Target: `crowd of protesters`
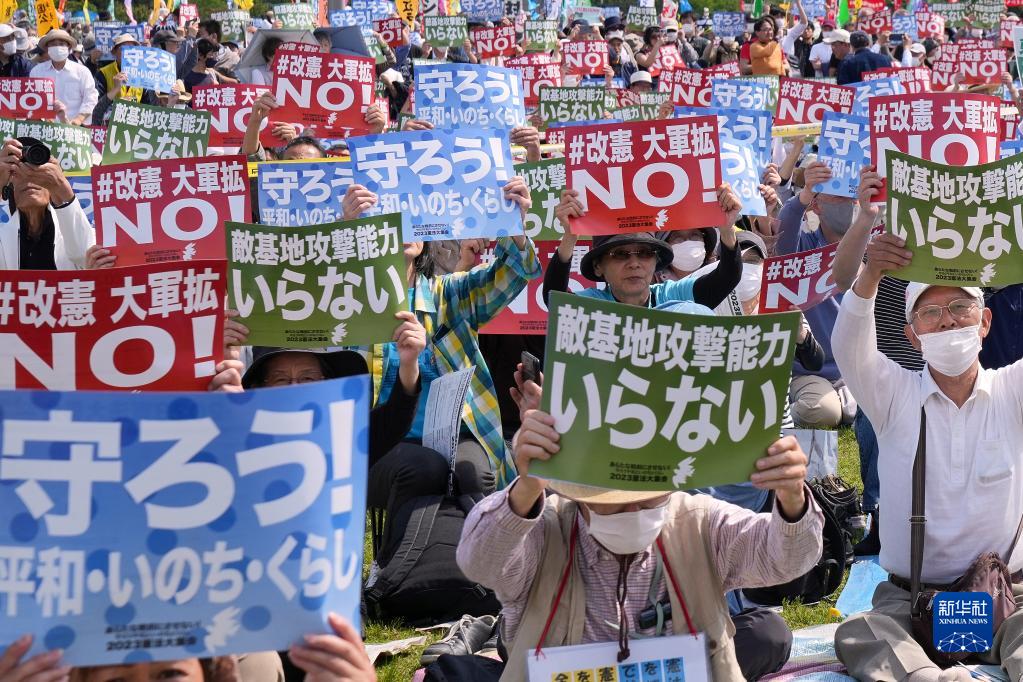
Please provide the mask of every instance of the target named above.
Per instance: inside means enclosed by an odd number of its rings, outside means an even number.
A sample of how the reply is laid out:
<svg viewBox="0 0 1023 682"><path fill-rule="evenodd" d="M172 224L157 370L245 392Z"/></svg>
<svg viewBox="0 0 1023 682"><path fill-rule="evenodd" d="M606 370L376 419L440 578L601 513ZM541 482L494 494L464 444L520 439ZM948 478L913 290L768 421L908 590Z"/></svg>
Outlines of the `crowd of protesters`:
<svg viewBox="0 0 1023 682"><path fill-rule="evenodd" d="M558 456L555 419L541 410L542 381L527 379L518 361L523 350L542 356L543 337L481 336L480 329L538 277L544 294L567 290L576 241L569 224L587 212L576 189L563 192L555 212L565 236L544 272L533 242L523 234L498 239L492 261L476 266L480 242L409 242L404 248L409 307L395 318L393 341L359 353L246 347L248 330L231 315L225 322L226 354L210 390L245 391L366 373L374 379L374 407L370 416L369 506L387 511L382 546L394 546L395 512L419 497L446 493L450 462L422 443L430 384L447 372L473 365L453 471L456 492L475 497L456 554L465 577L495 591L503 617L461 620L441 643L441 653L469 656L493 645L504 659L498 670L469 668L462 679L525 679L526 653L538 647L614 641L627 655L629 638L699 630L707 636L710 673L716 680L755 679L779 671L788 658L793 636L776 612L730 604L728 592L783 584L806 573L822 554L823 513L805 485L807 458L795 437L779 434L749 479L708 493L631 493L542 480L530 474L530 462ZM876 556L890 577L877 589L872 610L843 622L834 640L838 657L856 679L906 681L971 679L961 668L941 669L914 640L910 618L910 479L919 436L929 448L924 584L949 587L983 551L1006 551L1023 511L1023 383L1017 374L1020 284L994 290L908 283L888 275L912 257L897 237L869 235L884 220L871 200L882 182L873 168L865 169L856 200L814 190L832 177L811 137L774 141L772 162L759 169L768 217L745 216L741 200L726 182L715 194L725 221L697 229L597 236L578 267L591 286L576 295L683 314L712 314L734 293L745 314L756 314L764 259L838 244L833 276L842 293L804 311L786 408L786 426L812 430L853 426L860 453L863 507L872 520L855 553ZM657 91L659 51L674 45L685 68L703 69L736 62L741 76L786 76L855 84L877 68L931 68L949 43L993 36L968 21L924 40L866 30L872 12L864 7L850 17L809 17L798 0L787 11L771 6L763 16L747 16L745 33L715 37L708 15L679 9L639 32L610 11L598 25L574 18L562 22L562 39L587 35L608 45L607 85L638 93ZM55 80L56 121L103 127L118 100L187 109L196 86L244 82L269 85L277 37L261 42L261 67L239 74L246 41L225 40L221 24L211 18L185 23L164 8L147 29L147 44L175 55L178 80L169 94L128 86L120 69L122 49L140 42L133 32L117 35L107 55L87 22L69 23L40 37L21 11L0 27L0 77L45 77ZM288 679L299 669L314 682L376 680L358 632L342 618L330 618L331 633L314 633L286 653L81 669L64 667L58 650L25 659L29 638L13 643L0 658L0 682L62 682L67 679ZM58 163L25 163L22 143L11 138L0 147L0 180L12 219L0 226L0 269L52 270L116 267L116 257L102 248ZM375 71L388 97L387 111L371 105L365 120L375 134L397 119L402 130L428 130L409 102L416 58L501 65L503 58L479 58L470 40L455 48L430 46L415 22L394 50L376 34L383 57ZM275 122L276 147L260 144L259 127L279 104L269 92L255 101L240 151L252 161L320 159L346 153L344 142L321 140ZM1023 615L1007 618L985 660L1005 668L1011 680L1023 680ZM519 160L532 161L563 154L530 123L510 133ZM1012 50L1001 81L978 88L955 80L948 90L998 92L1019 107ZM378 196L362 185L351 185L340 207L345 219L356 219L377 204ZM528 210L531 189L517 176L504 186L504 198ZM1005 557L1017 597L1023 596L1023 552ZM656 627L640 626L640 615L652 602L673 607ZM246 36L280 27L270 13L254 21ZM325 52L333 48L325 26L312 35Z"/></svg>

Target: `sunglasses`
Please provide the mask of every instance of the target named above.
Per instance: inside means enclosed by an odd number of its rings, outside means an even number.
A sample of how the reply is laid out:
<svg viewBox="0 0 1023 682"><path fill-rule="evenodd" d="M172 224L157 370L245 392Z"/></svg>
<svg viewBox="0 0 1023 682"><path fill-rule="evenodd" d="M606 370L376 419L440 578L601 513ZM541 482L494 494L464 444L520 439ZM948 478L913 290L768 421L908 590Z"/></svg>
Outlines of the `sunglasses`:
<svg viewBox="0 0 1023 682"><path fill-rule="evenodd" d="M625 262L634 256L641 260L651 260L656 257L656 253L653 249L647 248L640 248L636 249L614 249L608 252L608 256L613 260L621 262Z"/></svg>

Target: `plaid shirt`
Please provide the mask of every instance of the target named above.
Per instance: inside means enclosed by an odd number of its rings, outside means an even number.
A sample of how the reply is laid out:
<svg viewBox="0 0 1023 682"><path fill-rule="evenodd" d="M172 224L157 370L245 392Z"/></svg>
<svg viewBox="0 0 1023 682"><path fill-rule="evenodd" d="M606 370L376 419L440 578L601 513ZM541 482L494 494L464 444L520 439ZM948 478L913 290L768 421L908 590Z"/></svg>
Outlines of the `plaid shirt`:
<svg viewBox="0 0 1023 682"><path fill-rule="evenodd" d="M493 261L486 265L478 265L469 271L429 278L419 276L415 288L414 311L425 328L428 341L425 353L431 353L441 375L475 366L462 414L463 422L478 440L490 459L499 489L505 487L516 475L513 459L506 449L495 386L478 344L478 329L494 317L522 291L530 280L539 277L541 270L533 242L526 238L526 249L520 249L511 238L498 239ZM384 397L397 380L399 359L395 344L391 342L373 346L372 371L377 402Z"/></svg>

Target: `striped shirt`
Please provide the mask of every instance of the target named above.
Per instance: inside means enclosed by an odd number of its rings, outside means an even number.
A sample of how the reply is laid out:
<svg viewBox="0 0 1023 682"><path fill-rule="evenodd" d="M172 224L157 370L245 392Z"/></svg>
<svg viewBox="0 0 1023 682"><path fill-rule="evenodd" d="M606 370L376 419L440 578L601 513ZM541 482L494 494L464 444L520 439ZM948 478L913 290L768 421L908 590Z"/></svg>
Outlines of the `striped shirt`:
<svg viewBox="0 0 1023 682"><path fill-rule="evenodd" d="M905 334L905 294L907 282L886 276L880 282L875 303L874 317L876 329L878 350L888 358L904 369L911 371L922 371L924 363L920 352L913 348Z"/></svg>
<svg viewBox="0 0 1023 682"><path fill-rule="evenodd" d="M715 565L725 592L742 587L761 587L785 583L808 571L818 560L823 526L823 516L807 488L808 509L798 521L789 524L780 514L777 505L772 513L758 514L715 499L710 519ZM475 507L467 518L458 550L458 561L465 574L493 589L501 603L507 641L512 641L517 632L533 581L542 561L545 528L540 512L547 499L542 496L531 518L518 517L510 508L505 490L490 495ZM603 548L589 535L586 522L580 514L575 561L579 566L586 593L586 615L582 643L613 641L617 639L618 608L617 599L618 558ZM648 607L648 593L656 565L656 558L652 546L634 559L628 574L628 595L625 603L629 632L637 632L637 616ZM662 600L668 593L663 575L656 592ZM650 630L638 630L639 634L654 634Z"/></svg>

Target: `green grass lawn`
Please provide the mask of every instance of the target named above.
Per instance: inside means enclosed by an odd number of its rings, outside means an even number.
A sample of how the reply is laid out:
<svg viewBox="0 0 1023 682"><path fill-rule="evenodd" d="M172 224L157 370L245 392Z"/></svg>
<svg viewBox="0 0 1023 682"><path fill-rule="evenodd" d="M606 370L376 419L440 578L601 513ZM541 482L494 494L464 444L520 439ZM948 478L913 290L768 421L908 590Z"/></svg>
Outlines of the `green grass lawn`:
<svg viewBox="0 0 1023 682"><path fill-rule="evenodd" d="M798 602L789 602L783 607L782 615L791 628L795 629L839 621L831 612L841 588L831 598L811 607ZM393 657L378 660L377 669L378 679L382 682L407 682L419 666L419 657L425 644ZM859 472L858 450L852 429L843 429L839 435L839 474L846 482L862 491L862 484ZM396 623L380 623L371 621L366 623L366 642L376 643L413 637L420 633ZM439 630L427 633L428 643L435 641L443 635ZM366 557L372 556L367 532Z"/></svg>

